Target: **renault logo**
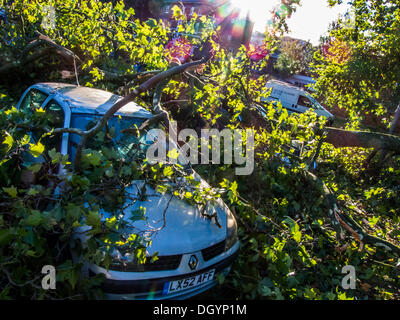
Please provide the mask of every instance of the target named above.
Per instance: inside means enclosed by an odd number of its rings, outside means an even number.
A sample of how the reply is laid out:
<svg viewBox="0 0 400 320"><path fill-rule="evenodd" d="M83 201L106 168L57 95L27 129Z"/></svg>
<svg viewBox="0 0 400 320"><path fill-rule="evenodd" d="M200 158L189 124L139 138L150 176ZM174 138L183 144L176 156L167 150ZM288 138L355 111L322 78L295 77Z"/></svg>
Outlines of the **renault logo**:
<svg viewBox="0 0 400 320"><path fill-rule="evenodd" d="M198 264L198 257L197 259L196 255L192 255L189 260L188 264L191 270L197 269L196 268Z"/></svg>

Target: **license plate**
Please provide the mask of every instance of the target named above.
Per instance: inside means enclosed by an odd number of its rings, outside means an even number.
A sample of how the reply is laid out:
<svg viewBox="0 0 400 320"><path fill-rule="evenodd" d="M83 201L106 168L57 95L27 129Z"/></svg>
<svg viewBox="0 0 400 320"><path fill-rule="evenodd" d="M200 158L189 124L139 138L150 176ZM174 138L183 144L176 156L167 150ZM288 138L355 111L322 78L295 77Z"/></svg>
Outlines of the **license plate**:
<svg viewBox="0 0 400 320"><path fill-rule="evenodd" d="M178 280L167 282L165 283L163 291L163 295L164 295L181 291L187 289L199 286L205 283L212 281L214 277L215 272L215 268L206 272L190 277Z"/></svg>

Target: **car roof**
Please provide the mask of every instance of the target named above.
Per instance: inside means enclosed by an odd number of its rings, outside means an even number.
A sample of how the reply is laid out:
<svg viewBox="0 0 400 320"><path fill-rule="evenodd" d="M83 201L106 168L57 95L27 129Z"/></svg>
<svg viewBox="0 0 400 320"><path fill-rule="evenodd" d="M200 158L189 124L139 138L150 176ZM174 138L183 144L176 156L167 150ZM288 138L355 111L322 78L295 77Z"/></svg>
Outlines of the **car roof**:
<svg viewBox="0 0 400 320"><path fill-rule="evenodd" d="M276 85L286 88L284 89L294 90L300 92L306 92L306 91L296 86L292 85L292 84L277 80L271 80L267 82L267 87L270 87L270 85Z"/></svg>
<svg viewBox="0 0 400 320"><path fill-rule="evenodd" d="M61 100L67 104L70 108L72 113L103 114L123 97L103 90L70 84L64 83L36 83L33 87L42 91L50 95L54 95L57 100ZM153 117L153 114L137 104L133 102L130 102L117 111L116 115L137 117L142 118L149 118Z"/></svg>

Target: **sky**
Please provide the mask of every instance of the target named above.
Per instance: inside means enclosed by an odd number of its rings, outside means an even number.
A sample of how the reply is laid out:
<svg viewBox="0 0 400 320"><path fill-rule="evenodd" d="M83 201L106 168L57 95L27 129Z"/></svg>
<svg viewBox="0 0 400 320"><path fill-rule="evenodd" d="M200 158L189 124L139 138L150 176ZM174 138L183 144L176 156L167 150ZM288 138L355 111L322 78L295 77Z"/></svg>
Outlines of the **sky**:
<svg viewBox="0 0 400 320"><path fill-rule="evenodd" d="M296 12L287 21L289 28L292 31L286 35L303 40L310 40L311 44L318 45L320 36L326 32L330 23L336 19L340 13L345 13L348 7L347 4L338 5L333 8L329 8L326 0L301 0L302 6L297 8ZM255 22L254 31L264 32L265 28L266 22L271 16L270 12L275 6L281 2L280 0L231 0L232 4L242 10L243 15L244 14L249 11L251 19Z"/></svg>
<svg viewBox="0 0 400 320"><path fill-rule="evenodd" d="M326 32L331 22L337 19L339 13L344 14L349 7L345 3L332 8L328 7L326 0L302 0L302 4L287 22L291 31L288 35L294 38L305 40L309 40L314 45L318 45L320 36Z"/></svg>

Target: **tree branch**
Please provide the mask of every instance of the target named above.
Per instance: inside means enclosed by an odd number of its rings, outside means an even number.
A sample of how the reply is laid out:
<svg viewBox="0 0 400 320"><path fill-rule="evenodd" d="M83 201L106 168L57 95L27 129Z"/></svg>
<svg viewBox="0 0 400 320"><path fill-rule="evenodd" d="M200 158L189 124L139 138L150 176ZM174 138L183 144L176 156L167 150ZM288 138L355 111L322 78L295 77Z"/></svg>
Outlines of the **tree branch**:
<svg viewBox="0 0 400 320"><path fill-rule="evenodd" d="M42 34L38 31L34 32L39 35L38 36L38 41L47 45L57 50L58 53L67 59L71 61L74 59L79 60L77 61L82 62L82 59L73 52L70 50L60 45L59 45L50 38L47 36Z"/></svg>
<svg viewBox="0 0 400 320"><path fill-rule="evenodd" d="M111 107L97 123L93 128L89 130L84 132L82 136L76 152L74 163L74 167L76 171L79 171L79 164L83 148L86 146L87 140L95 136L99 132L101 131L106 124L117 111L130 102L134 101L134 99L142 93L147 91L151 89L162 81L182 72L186 71L186 70L207 62L209 58L205 57L200 60L195 61L176 66L166 70L154 76L135 88L132 92L120 100Z"/></svg>
<svg viewBox="0 0 400 320"><path fill-rule="evenodd" d="M342 226L345 230L349 232L359 241L363 243L372 245L376 247L383 247L385 250L393 252L398 255L400 255L400 248L386 240L375 237L368 234L360 225L347 215L344 211L340 211L338 208L337 198L318 177L307 171L304 171L307 177L311 179L316 185L320 187L326 203L330 209L329 212L332 224L336 231L338 236L340 232L339 226Z"/></svg>
<svg viewBox="0 0 400 320"><path fill-rule="evenodd" d="M321 130L317 130L317 133L321 133L322 130L326 131L327 135L325 142L327 142L333 145L338 148L345 147L359 147L366 148L383 149L389 151L399 152L400 148L400 138L396 136L388 134L374 132L362 131L351 131L335 128L330 127L326 127Z"/></svg>
<svg viewBox="0 0 400 320"><path fill-rule="evenodd" d="M365 131L352 131L331 127L323 127L321 130L318 126L314 128L314 133L321 136L326 132L326 137L324 141L332 145L337 148L350 147L373 148L373 149L390 151L400 154L400 137L390 134ZM269 103L260 103L255 101L251 101L262 108L265 113L266 111L265 106ZM275 122L275 120L265 120ZM300 124L298 127L303 128Z"/></svg>

